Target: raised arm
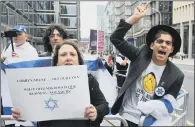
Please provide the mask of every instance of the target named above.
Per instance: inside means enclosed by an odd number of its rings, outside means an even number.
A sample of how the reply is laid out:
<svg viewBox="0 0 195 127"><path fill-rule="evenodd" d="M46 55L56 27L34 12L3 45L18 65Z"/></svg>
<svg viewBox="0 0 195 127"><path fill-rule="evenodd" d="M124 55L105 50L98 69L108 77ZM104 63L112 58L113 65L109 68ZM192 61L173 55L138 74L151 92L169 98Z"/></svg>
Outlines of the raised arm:
<svg viewBox="0 0 195 127"><path fill-rule="evenodd" d="M124 37L130 28L143 17L146 15L146 12L148 5L143 4L135 8L134 13L134 14L125 21L124 19L121 19L120 22L115 31L111 34L110 39L111 43L125 56L131 61L134 61L132 60L136 59L137 55L139 52L139 48L138 48L124 40Z"/></svg>

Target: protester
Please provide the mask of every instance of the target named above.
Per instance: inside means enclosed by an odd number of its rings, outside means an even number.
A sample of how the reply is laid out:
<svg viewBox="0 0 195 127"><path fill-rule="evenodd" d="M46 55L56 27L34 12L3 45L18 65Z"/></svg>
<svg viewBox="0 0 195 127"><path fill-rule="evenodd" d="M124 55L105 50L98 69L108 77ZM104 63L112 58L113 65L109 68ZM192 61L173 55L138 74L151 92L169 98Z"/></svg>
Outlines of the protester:
<svg viewBox="0 0 195 127"><path fill-rule="evenodd" d="M17 36L15 37L13 37L13 47L14 51L12 50L12 46L10 42L3 50L1 54L1 62L7 65L8 64L14 62L15 62L20 59L29 60L35 59L38 58L38 54L35 48L28 42L27 41L28 36L27 32L26 27L22 25L17 25L19 26L15 26L12 30L16 30L17 34ZM5 125L8 127L10 127L15 126L15 122L13 123L10 122L9 125ZM6 77L5 73L2 69L1 72L1 77ZM3 83L4 83L6 79L4 78L1 79L2 85L1 83L2 88L4 88ZM3 111L3 105L2 103L5 101L2 101L1 106L2 110L3 113L6 114L5 110L4 113ZM2 98L4 100L3 95ZM11 41L10 38L9 41Z"/></svg>
<svg viewBox="0 0 195 127"><path fill-rule="evenodd" d="M69 37L69 36L63 25L50 25L47 29L43 38L44 48L45 52L40 54L39 57L42 57L51 56L53 52L54 46L60 42L62 42L62 40L70 38Z"/></svg>
<svg viewBox="0 0 195 127"><path fill-rule="evenodd" d="M148 6L147 4L143 4L136 7L132 16L130 16L127 20L121 19L115 31L110 35L110 40L115 47L126 57L131 61L127 77L111 110L112 114L116 114L119 113L122 117L126 119L129 127L134 127L139 125L143 123L146 127L151 125L155 126L164 126L170 124L171 120L169 114L172 113L176 105L176 100L184 79L184 75L182 71L167 58L173 56L180 50L181 44L181 40L180 36L176 30L171 27L164 25L158 25L153 27L149 30L147 34L146 39L147 44L143 44L141 47L136 47L124 40L124 36L133 25L146 15L146 13Z"/></svg>
<svg viewBox="0 0 195 127"><path fill-rule="evenodd" d="M99 87L99 85L96 79L90 74L88 75L89 87L91 104L87 106L85 110L85 114L84 115L90 120L59 120L43 121L38 123L38 126L43 127L43 126L52 127L66 127L64 126L71 127L92 127L90 126L96 127L100 127L100 123L101 123L105 115L107 115L109 112L108 103L105 98ZM53 66L60 66L79 65L83 65L84 63L84 61L80 52L78 48L75 43L74 44L72 40L66 40L66 41L56 46L52 62L53 64ZM20 115L19 110L18 110L14 108L12 109L13 115L12 113L13 118L18 119L20 118ZM71 99L74 101L76 98Z"/></svg>
<svg viewBox="0 0 195 127"><path fill-rule="evenodd" d="M17 36L15 37L13 37L13 43L14 53L12 50L12 45L10 44L5 48L4 49L1 54L1 62L3 62L7 59L12 58L37 58L38 56L38 54L35 48L28 42L27 41L27 36L28 38L27 32L25 26L19 25L20 26L16 26L12 29L17 31Z"/></svg>
<svg viewBox="0 0 195 127"><path fill-rule="evenodd" d="M122 86L126 78L126 75L128 67L127 58L122 55L123 54L118 54L116 58L116 67L117 71L116 72L117 84L119 91Z"/></svg>

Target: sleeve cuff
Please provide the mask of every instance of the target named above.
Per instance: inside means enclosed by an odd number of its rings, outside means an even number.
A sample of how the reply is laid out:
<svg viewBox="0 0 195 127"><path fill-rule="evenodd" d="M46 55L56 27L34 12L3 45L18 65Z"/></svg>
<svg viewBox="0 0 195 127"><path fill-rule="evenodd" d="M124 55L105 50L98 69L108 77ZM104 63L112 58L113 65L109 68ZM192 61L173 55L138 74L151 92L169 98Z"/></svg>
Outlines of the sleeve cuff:
<svg viewBox="0 0 195 127"><path fill-rule="evenodd" d="M133 25L128 23L124 20L126 19L120 19L119 27L120 26L122 26L129 30L132 26Z"/></svg>

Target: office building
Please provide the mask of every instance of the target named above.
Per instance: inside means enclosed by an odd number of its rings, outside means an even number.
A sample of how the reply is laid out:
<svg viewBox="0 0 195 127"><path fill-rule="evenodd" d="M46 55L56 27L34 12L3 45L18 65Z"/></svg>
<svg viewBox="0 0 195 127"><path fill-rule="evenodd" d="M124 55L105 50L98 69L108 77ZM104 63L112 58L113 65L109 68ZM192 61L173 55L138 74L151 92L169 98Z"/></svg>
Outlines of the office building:
<svg viewBox="0 0 195 127"><path fill-rule="evenodd" d="M182 40L182 44L181 47L180 52L181 54L185 53L188 58L194 58L195 50L194 52L195 41L194 37L195 33L194 14L195 11L194 6L194 1L174 1L173 4L173 19L172 23L174 28L179 31Z"/></svg>
<svg viewBox="0 0 195 127"><path fill-rule="evenodd" d="M22 1L12 0L8 0L6 1L0 1L0 21L1 33L6 30L13 28L16 25L25 25L27 28L27 32L30 36L31 37L29 41L35 46L38 51L43 50L43 47L42 38L44 34L47 27L52 24L64 24L71 38L77 39L80 40L80 2L78 1ZM5 47L6 43L6 39L5 38L1 38L1 47Z"/></svg>

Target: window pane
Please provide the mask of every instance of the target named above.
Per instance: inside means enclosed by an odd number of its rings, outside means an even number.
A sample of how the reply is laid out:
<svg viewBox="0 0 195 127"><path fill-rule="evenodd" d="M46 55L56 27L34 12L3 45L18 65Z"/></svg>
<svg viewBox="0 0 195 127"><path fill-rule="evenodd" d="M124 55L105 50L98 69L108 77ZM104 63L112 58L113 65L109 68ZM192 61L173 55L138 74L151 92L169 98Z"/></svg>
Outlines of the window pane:
<svg viewBox="0 0 195 127"><path fill-rule="evenodd" d="M172 25L172 14L169 14L169 19L168 17L169 23L169 25Z"/></svg>
<svg viewBox="0 0 195 127"><path fill-rule="evenodd" d="M54 1L38 1L34 3L35 9L38 10L54 10Z"/></svg>
<svg viewBox="0 0 195 127"><path fill-rule="evenodd" d="M35 18L35 21L34 22L38 24L49 24L54 23L54 15L52 14L36 14L34 18Z"/></svg>
<svg viewBox="0 0 195 127"><path fill-rule="evenodd" d="M76 12L77 8L76 10L76 5L65 5L61 6L61 14L65 14L74 15L78 14Z"/></svg>
<svg viewBox="0 0 195 127"><path fill-rule="evenodd" d="M45 28L34 28L34 33L35 37L43 37L45 32Z"/></svg>
<svg viewBox="0 0 195 127"><path fill-rule="evenodd" d="M172 6L173 6L172 2L169 2L169 9L170 13L172 10Z"/></svg>
<svg viewBox="0 0 195 127"><path fill-rule="evenodd" d="M75 17L71 17L69 18L61 18L61 23L63 24L68 28L76 28L77 26L77 18Z"/></svg>
<svg viewBox="0 0 195 127"><path fill-rule="evenodd" d="M163 10L164 12L168 12L169 10L169 5L168 7L169 1L164 1Z"/></svg>
<svg viewBox="0 0 195 127"><path fill-rule="evenodd" d="M3 23L7 24L8 20L7 19L7 9L5 5L1 4L0 5L1 20L1 23Z"/></svg>
<svg viewBox="0 0 195 127"><path fill-rule="evenodd" d="M163 1L160 1L159 4L159 11L163 11Z"/></svg>
<svg viewBox="0 0 195 127"><path fill-rule="evenodd" d="M11 9L9 9L9 25L14 26L16 23L16 19L14 11Z"/></svg>
<svg viewBox="0 0 195 127"><path fill-rule="evenodd" d="M15 7L20 10L22 10L23 6L23 3L25 2L19 1L18 2L17 0L16 5Z"/></svg>
<svg viewBox="0 0 195 127"><path fill-rule="evenodd" d="M68 30L69 37L72 39L77 39L77 31L75 30Z"/></svg>
<svg viewBox="0 0 195 127"><path fill-rule="evenodd" d="M13 6L15 6L15 2L13 1L9 1L9 5L10 4Z"/></svg>
<svg viewBox="0 0 195 127"><path fill-rule="evenodd" d="M28 9L28 5L25 1L23 4L24 4L24 11L26 11L26 13Z"/></svg>

